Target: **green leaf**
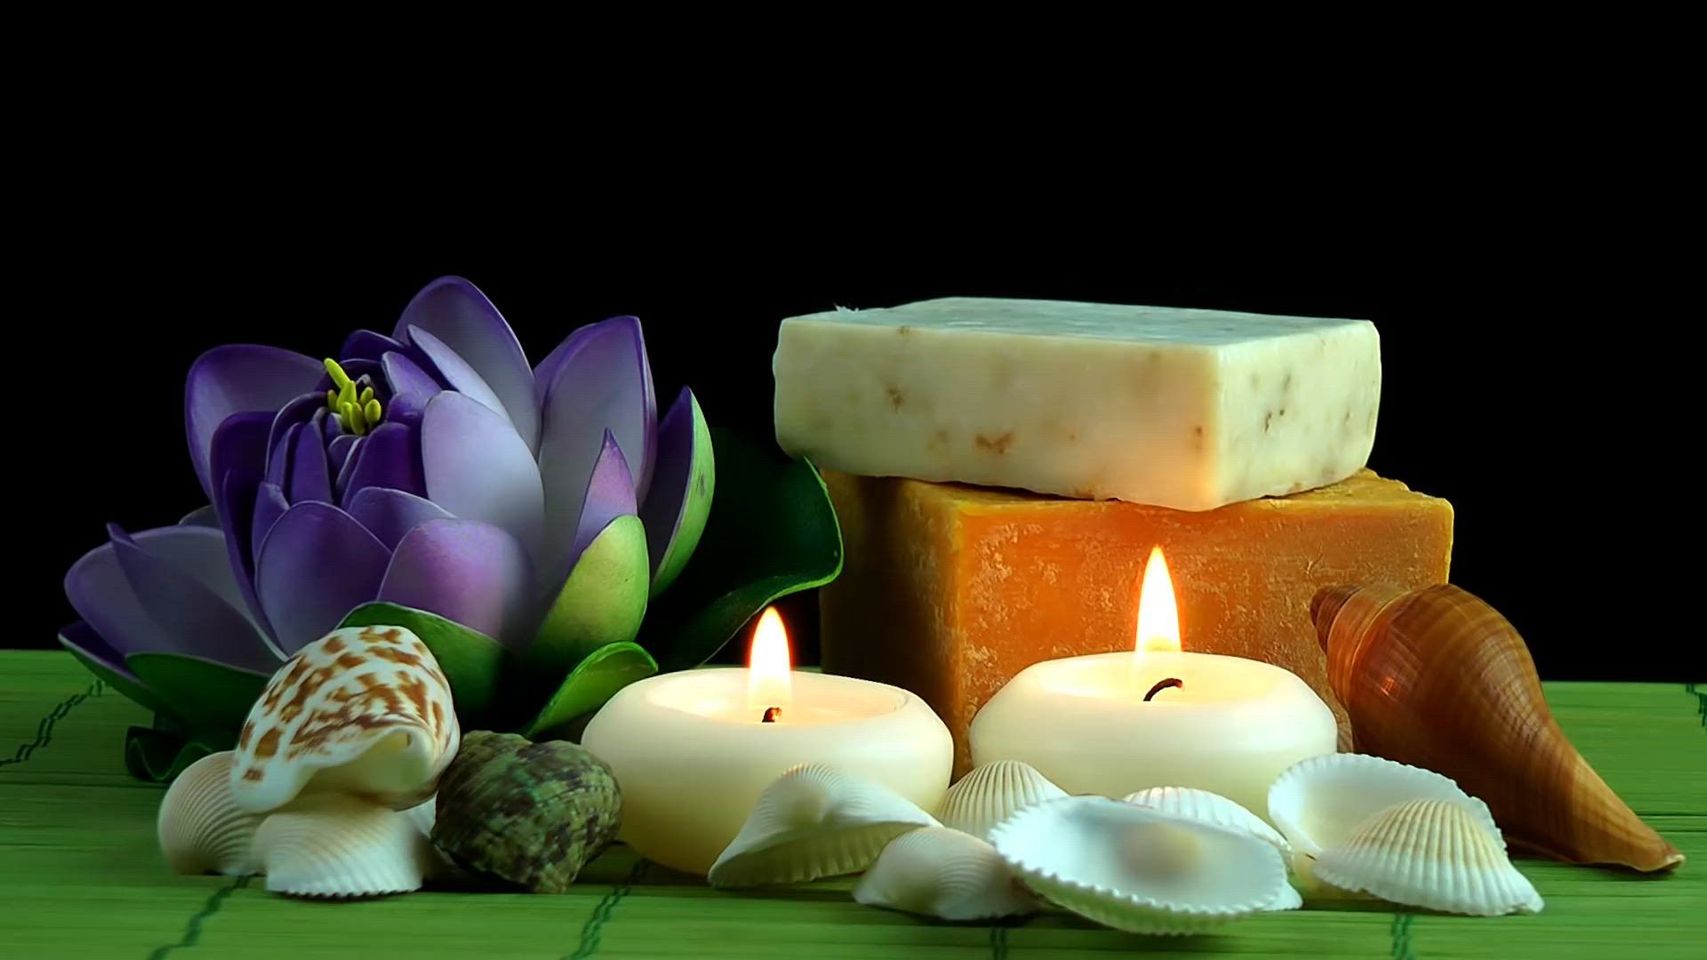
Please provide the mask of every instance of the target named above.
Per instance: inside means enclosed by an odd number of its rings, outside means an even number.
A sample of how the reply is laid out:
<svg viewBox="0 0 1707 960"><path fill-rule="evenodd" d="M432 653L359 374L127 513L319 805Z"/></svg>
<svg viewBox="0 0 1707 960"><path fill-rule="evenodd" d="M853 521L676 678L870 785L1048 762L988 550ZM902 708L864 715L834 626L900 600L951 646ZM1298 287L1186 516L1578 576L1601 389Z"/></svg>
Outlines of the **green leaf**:
<svg viewBox="0 0 1707 960"><path fill-rule="evenodd" d="M523 731L524 736L537 739L541 733L563 725L577 717L597 709L624 687L656 673L659 667L650 654L634 642L617 642L596 650L583 660L560 685L541 711Z"/></svg>
<svg viewBox="0 0 1707 960"><path fill-rule="evenodd" d="M458 719L466 727L476 728L487 718L511 668L508 652L499 642L478 631L433 613L386 602L371 602L353 609L339 627L398 626L414 632L433 654L450 685Z"/></svg>
<svg viewBox="0 0 1707 960"><path fill-rule="evenodd" d="M551 679L565 675L571 667L610 644L634 640L647 610L650 574L645 531L639 518L631 514L614 518L587 546L563 585L525 658L529 672Z"/></svg>
<svg viewBox="0 0 1707 960"><path fill-rule="evenodd" d="M113 689L140 706L155 713L169 712L167 706L155 695L132 679L114 671L76 646L73 642L61 634L58 638L61 645L78 661L96 677Z"/></svg>
<svg viewBox="0 0 1707 960"><path fill-rule="evenodd" d="M710 658L755 614L780 597L830 582L842 571L842 535L822 479L809 461L785 459L769 447L719 427L710 431L717 453L718 480L708 522L696 552L670 590L659 597L648 617L640 643L655 655L663 671L691 668Z"/></svg>
<svg viewBox="0 0 1707 960"><path fill-rule="evenodd" d="M132 726L128 729L125 741L125 764L132 776L150 782L163 783L172 781L187 767L208 754L233 747L234 739L220 739L208 742L162 726L155 727Z"/></svg>
<svg viewBox="0 0 1707 960"><path fill-rule="evenodd" d="M651 583L651 597L656 598L675 581L693 554L703 534L714 497L715 483L715 455L712 437L696 397L688 393L692 417L692 445L686 492L675 525L662 549ZM649 544L656 546L656 540L649 540Z"/></svg>
<svg viewBox="0 0 1707 960"><path fill-rule="evenodd" d="M208 733L235 734L268 682L269 676L243 670L202 658L169 653L139 652L126 657L126 665L137 678L167 706L167 712L180 719L188 728Z"/></svg>

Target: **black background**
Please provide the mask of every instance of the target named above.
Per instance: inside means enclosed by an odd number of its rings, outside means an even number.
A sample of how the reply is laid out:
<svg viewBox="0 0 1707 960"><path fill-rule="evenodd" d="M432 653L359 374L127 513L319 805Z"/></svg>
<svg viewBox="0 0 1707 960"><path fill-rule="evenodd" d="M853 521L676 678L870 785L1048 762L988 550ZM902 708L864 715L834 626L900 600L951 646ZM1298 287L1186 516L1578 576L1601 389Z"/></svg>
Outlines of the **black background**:
<svg viewBox="0 0 1707 960"><path fill-rule="evenodd" d="M1645 223L1667 196L1642 184L1599 178L1591 164L1560 171L1549 154L1500 157L1440 151L1405 172L1352 171L1362 159L1343 155L1308 180L1271 172L1258 180L1236 161L1189 181L1073 169L962 170L924 158L877 184L846 163L806 178L769 182L767 171L814 157L781 157L759 170L721 166L612 180L584 172L550 195L504 192L502 175L455 190L424 188L397 207L376 208L361 178L330 198L268 180L126 179L65 200L65 214L34 237L34 274L19 281L42 296L13 319L41 337L13 357L31 401L14 394L15 469L27 470L28 542L17 555L8 645L46 646L71 613L58 584L66 566L102 540L106 520L137 529L171 522L200 503L181 430L183 374L199 352L223 341L263 341L322 357L356 326L387 331L416 288L444 272L469 276L497 302L535 362L576 325L624 312L643 318L660 398L691 383L713 423L770 429L770 355L780 318L833 306L880 306L940 295L1043 297L1371 318L1383 334L1384 394L1372 467L1456 506L1453 579L1498 606L1524 633L1546 678L1699 679L1699 631L1682 612L1698 590L1696 485L1674 459L1691 455L1699 430L1675 414L1696 407L1700 373L1660 285L1688 266L1677 248ZM810 602L790 607L811 662Z"/></svg>

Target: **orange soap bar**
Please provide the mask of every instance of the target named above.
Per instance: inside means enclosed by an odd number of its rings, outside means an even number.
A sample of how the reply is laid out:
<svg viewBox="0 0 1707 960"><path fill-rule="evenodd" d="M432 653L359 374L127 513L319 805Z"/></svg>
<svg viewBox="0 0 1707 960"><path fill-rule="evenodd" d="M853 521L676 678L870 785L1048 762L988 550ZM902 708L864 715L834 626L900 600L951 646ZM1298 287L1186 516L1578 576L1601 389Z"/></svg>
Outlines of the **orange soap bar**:
<svg viewBox="0 0 1707 960"><path fill-rule="evenodd" d="M968 767L967 729L978 708L1020 670L1042 660L1134 647L1138 575L1152 545L1163 547L1177 590L1184 650L1256 657L1298 673L1336 711L1346 743L1344 712L1333 698L1309 613L1310 599L1325 584L1383 582L1407 587L1447 581L1453 530L1452 505L1365 470L1337 484L1289 496L1236 503L1206 512L1188 512L1126 502L1069 500L950 484L826 473L826 479L845 534L846 566L840 578L820 592L823 667L828 672L872 679L913 690L932 705L955 736L957 775Z"/></svg>

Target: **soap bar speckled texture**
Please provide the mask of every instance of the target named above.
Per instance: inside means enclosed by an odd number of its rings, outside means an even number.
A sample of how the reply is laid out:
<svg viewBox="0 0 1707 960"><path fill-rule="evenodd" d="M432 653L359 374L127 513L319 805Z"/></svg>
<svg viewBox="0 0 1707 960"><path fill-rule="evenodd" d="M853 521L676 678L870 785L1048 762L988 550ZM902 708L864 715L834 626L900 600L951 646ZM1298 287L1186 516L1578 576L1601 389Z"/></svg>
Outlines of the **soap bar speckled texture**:
<svg viewBox="0 0 1707 960"><path fill-rule="evenodd" d="M1363 468L1373 443L1381 381L1378 334L1368 321L1272 316L1204 310L1044 301L954 298L862 311L839 310L783 320L774 362L776 432L783 449L829 468L856 474L984 484L1085 499L1116 499L1193 511L1335 483Z"/></svg>
<svg viewBox="0 0 1707 960"><path fill-rule="evenodd" d="M1252 657L1282 666L1302 677L1335 711L1344 728L1344 712L1334 700L1309 612L1310 599L1323 585L1387 583L1409 588L1448 580L1454 514L1448 501L1412 492L1403 484L1363 471L1346 481L1316 490L1195 513L1121 502L1071 501L955 485L827 473L826 480L844 530L846 564L843 575L820 592L822 659L826 671L885 682L912 690L931 704L955 736L957 772L970 761L965 734L977 709L1020 670L1041 660L1130 649L1135 645L1138 575L1152 546L1164 549L1178 596L1184 650Z"/></svg>

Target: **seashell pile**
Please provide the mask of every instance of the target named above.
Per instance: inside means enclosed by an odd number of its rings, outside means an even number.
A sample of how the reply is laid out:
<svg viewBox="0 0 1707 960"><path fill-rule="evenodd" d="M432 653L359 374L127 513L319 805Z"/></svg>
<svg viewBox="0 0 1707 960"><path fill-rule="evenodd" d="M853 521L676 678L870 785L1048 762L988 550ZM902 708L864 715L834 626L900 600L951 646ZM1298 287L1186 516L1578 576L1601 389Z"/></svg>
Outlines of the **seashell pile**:
<svg viewBox="0 0 1707 960"><path fill-rule="evenodd" d="M1464 792L1455 782L1439 774L1376 757L1353 754L1331 754L1300 762L1287 770L1269 789L1269 817L1293 848L1293 868L1312 895L1366 894L1397 903L1441 911L1485 916L1540 912L1544 903L1529 881L1509 863L1503 837L1486 804Z"/></svg>
<svg viewBox="0 0 1707 960"><path fill-rule="evenodd" d="M157 819L158 841L170 867L180 873L267 874L267 890L312 897L359 897L416 890L439 865L425 834L433 818L432 800L440 775L456 752L461 737L447 681L427 647L409 631L398 627L342 628L304 647L278 670L252 709L234 750L211 754L186 769L166 792Z"/></svg>
<svg viewBox="0 0 1707 960"><path fill-rule="evenodd" d="M1068 795L1023 762L1005 761L978 768L950 788L934 818L884 788L824 765L798 765L767 788L736 840L723 852L709 879L719 887L787 883L865 870L852 895L859 903L954 921L974 921L1032 913L1049 904L1117 929L1146 934L1197 934L1245 916L1302 907L1298 883L1314 898L1371 897L1436 911L1485 916L1542 910L1543 900L1507 857L1503 839L1486 804L1437 773L1368 755L1330 754L1295 763L1270 787L1267 821L1227 797L1194 788L1156 786L1121 799Z"/></svg>
<svg viewBox="0 0 1707 960"><path fill-rule="evenodd" d="M440 781L435 822L430 829L433 845L458 865L476 873L492 876L534 892L561 893L569 888L583 866L616 837L620 820L620 791L611 768L583 748L563 741L532 743L517 735L472 731Z"/></svg>

